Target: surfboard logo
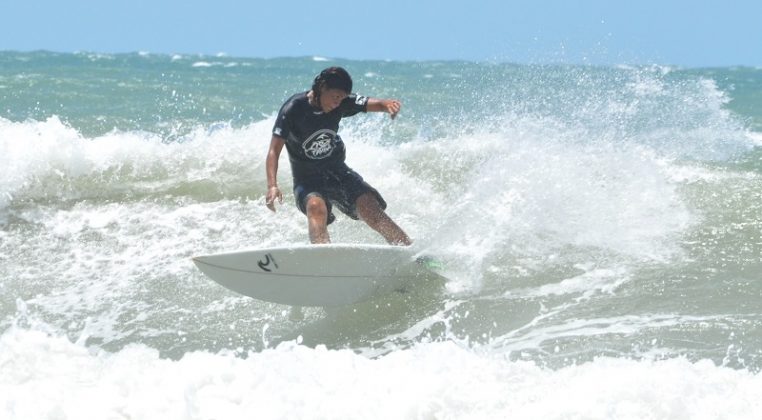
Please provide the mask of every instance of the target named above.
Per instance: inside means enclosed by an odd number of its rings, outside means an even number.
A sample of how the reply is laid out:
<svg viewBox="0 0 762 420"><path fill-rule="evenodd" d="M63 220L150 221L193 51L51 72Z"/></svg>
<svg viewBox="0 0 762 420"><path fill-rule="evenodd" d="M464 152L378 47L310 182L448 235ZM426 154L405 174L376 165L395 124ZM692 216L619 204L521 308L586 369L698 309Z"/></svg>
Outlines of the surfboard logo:
<svg viewBox="0 0 762 420"><path fill-rule="evenodd" d="M302 146L305 154L308 158L317 160L326 158L330 156L335 148L335 142L336 134L334 131L327 129L323 129L315 132L304 142Z"/></svg>
<svg viewBox="0 0 762 420"><path fill-rule="evenodd" d="M279 268L277 264L271 254L270 255L269 253L265 255L265 259L264 261L260 260L258 261L258 265L262 270L266 272L271 272L272 270L273 265L275 269Z"/></svg>

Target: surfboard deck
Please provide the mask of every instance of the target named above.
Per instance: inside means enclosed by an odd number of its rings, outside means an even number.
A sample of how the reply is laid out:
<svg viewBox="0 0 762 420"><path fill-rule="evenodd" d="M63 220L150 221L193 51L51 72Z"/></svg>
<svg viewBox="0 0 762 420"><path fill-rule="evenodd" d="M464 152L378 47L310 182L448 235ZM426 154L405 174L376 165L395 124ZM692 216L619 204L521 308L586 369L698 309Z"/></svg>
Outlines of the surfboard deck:
<svg viewBox="0 0 762 420"><path fill-rule="evenodd" d="M412 281L424 275L427 271L423 265L416 263L416 252L410 247L382 245L328 244L324 245L301 245L247 250L192 257L196 266L211 279L225 287L244 295L261 300L295 306L318 306L329 307L353 304L403 288Z"/></svg>

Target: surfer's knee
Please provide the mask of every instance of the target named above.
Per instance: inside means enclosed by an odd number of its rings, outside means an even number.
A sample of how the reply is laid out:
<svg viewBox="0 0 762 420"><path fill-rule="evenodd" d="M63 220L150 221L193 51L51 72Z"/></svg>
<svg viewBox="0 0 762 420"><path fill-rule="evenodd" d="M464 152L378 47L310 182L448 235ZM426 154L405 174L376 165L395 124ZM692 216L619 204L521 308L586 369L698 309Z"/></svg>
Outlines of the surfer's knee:
<svg viewBox="0 0 762 420"><path fill-rule="evenodd" d="M372 193L367 193L358 198L356 204L357 215L370 226L377 231L392 245L411 245L412 242L405 232L387 215L378 199Z"/></svg>
<svg viewBox="0 0 762 420"><path fill-rule="evenodd" d="M307 199L306 206L306 213L309 219L310 218L314 217L327 219L328 212L326 203L321 197L317 196L312 196Z"/></svg>
<svg viewBox="0 0 762 420"><path fill-rule="evenodd" d="M366 193L359 197L356 202L356 207L357 215L365 222L372 225L381 222L385 217L384 211L374 196L370 193Z"/></svg>

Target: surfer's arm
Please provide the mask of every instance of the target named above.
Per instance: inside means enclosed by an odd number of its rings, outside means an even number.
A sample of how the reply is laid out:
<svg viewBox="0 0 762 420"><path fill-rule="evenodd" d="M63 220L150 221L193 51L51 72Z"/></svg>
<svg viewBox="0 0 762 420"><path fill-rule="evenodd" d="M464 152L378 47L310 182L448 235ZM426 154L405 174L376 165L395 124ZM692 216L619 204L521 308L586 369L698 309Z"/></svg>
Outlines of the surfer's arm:
<svg viewBox="0 0 762 420"><path fill-rule="evenodd" d="M400 110L402 105L401 102L395 99L385 99L369 98L367 104L367 112L388 112L393 120L396 117Z"/></svg>
<svg viewBox="0 0 762 420"><path fill-rule="evenodd" d="M271 141L266 161L267 188L266 201L266 205L270 210L275 211L275 199L278 199L278 202L282 204L283 197L277 184L277 176L279 157L282 150L285 144L285 139L276 135L272 135Z"/></svg>

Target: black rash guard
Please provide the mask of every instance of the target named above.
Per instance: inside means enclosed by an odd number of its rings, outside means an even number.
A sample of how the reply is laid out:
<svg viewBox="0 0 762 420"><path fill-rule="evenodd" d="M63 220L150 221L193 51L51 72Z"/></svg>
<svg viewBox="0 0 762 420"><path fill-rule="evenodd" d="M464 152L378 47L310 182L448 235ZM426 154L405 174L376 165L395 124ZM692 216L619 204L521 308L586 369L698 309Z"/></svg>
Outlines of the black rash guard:
<svg viewBox="0 0 762 420"><path fill-rule="evenodd" d="M294 95L286 101L280 110L273 128L273 134L285 139L293 174L295 181L318 174L326 170L340 166L344 162L346 154L344 143L337 133L340 120L344 117L352 116L360 112L367 112L368 97L352 94L345 98L337 108L327 114L309 104L308 91Z"/></svg>

